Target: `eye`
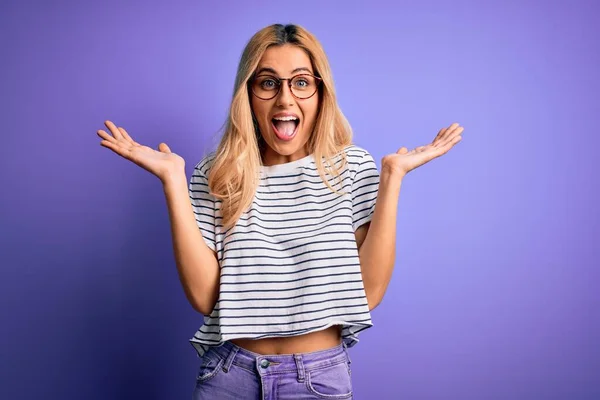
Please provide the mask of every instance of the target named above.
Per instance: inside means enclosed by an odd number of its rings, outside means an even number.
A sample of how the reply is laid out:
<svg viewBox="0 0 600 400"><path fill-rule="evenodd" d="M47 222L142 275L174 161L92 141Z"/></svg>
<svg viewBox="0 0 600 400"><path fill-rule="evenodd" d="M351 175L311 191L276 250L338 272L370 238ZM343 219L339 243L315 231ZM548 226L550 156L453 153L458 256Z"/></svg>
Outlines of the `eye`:
<svg viewBox="0 0 600 400"><path fill-rule="evenodd" d="M265 77L260 79L259 83L261 88L264 89L268 90L277 88L278 84L277 80L275 78L271 77Z"/></svg>
<svg viewBox="0 0 600 400"><path fill-rule="evenodd" d="M300 79L295 80L294 84L299 87L305 87L309 85L309 82L307 80L303 78L298 78Z"/></svg>

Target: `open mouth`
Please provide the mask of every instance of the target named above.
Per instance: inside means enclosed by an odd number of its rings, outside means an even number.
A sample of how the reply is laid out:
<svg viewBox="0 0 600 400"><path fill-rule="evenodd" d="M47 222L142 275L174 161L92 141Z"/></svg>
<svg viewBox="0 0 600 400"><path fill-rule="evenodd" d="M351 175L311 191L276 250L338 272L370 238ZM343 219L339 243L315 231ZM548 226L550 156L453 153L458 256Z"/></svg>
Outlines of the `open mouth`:
<svg viewBox="0 0 600 400"><path fill-rule="evenodd" d="M299 117L293 116L287 116L283 117L276 117L271 120L274 132L278 139L285 141L289 141L293 139L297 132L300 121Z"/></svg>

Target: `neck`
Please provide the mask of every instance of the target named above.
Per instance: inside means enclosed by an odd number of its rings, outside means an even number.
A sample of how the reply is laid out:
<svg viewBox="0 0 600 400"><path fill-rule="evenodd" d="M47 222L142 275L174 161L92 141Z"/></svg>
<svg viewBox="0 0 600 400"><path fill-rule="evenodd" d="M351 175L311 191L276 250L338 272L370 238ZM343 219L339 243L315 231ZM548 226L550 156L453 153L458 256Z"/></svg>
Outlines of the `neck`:
<svg viewBox="0 0 600 400"><path fill-rule="evenodd" d="M268 146L261 152L263 165L268 166L283 164L299 160L309 155L308 151L304 148L297 151L292 154L286 155L280 154L270 148Z"/></svg>

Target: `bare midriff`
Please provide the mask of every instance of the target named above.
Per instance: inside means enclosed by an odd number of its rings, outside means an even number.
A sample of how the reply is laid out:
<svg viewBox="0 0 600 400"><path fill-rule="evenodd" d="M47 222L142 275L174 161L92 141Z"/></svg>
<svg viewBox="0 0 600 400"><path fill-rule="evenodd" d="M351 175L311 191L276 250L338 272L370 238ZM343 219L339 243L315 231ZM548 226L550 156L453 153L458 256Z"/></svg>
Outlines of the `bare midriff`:
<svg viewBox="0 0 600 400"><path fill-rule="evenodd" d="M242 338L230 340L232 343L249 351L263 355L277 355L284 354L305 353L329 349L338 345L341 343L341 325L334 325L326 329L297 336L264 338L260 339L250 339Z"/></svg>

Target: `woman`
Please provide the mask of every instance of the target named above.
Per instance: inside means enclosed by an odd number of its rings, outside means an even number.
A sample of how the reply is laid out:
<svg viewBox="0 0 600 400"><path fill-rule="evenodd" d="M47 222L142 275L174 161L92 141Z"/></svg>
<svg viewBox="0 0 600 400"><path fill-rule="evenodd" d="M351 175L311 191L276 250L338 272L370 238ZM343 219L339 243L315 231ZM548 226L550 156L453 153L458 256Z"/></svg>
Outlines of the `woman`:
<svg viewBox="0 0 600 400"><path fill-rule="evenodd" d="M460 141L463 128L456 124L441 130L431 144L408 151L405 147L382 158L380 174L369 152L352 144L351 129L337 104L331 71L324 51L316 38L300 26L275 24L258 31L247 44L239 64L227 126L217 150L198 163L189 182L185 176L184 161L162 142L156 151L135 142L124 129L106 121L110 133L98 130L102 145L151 172L161 180L167 200L177 269L184 291L192 306L206 317L191 341L201 360L193 398L202 399L352 399L350 360L347 349L357 343L359 332L372 326L369 312L381 302L391 277L395 254L396 211L402 179L409 171L443 154Z"/></svg>

